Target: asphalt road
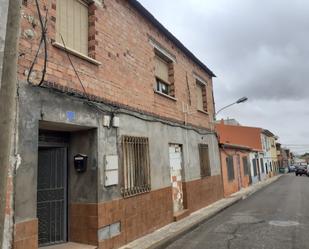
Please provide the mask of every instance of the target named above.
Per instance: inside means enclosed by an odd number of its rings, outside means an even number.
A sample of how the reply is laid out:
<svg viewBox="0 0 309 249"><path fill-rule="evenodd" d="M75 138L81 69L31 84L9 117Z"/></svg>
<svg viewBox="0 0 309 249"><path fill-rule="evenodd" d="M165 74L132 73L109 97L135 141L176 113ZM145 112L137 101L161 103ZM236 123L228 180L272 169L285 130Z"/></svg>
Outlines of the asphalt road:
<svg viewBox="0 0 309 249"><path fill-rule="evenodd" d="M169 249L177 249L181 248L190 249L304 249L309 248L309 177L303 176L295 176L295 174L291 174L282 177L277 181L244 200L237 203L201 225L185 235L166 248Z"/></svg>

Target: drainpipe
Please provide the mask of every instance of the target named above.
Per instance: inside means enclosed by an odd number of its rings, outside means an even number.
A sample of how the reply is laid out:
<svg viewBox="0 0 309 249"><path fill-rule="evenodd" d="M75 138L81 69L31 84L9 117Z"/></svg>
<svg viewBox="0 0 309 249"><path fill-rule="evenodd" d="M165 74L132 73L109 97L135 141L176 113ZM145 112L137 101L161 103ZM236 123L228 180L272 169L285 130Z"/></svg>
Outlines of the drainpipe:
<svg viewBox="0 0 309 249"><path fill-rule="evenodd" d="M6 30L1 27L0 42L4 49L3 58L3 65L1 74L0 91L0 143L1 147L0 154L0 248L5 249L11 248L11 233L9 237L6 231L11 231L12 224L5 221L13 219L11 217L7 217L6 210L5 211L8 178L8 174L15 166L14 154L12 153L14 150L14 133L16 122L16 118L17 78L17 69L18 47L20 28L20 18L21 0L0 0L0 14L6 24ZM6 5L8 7L7 12L5 9Z"/></svg>

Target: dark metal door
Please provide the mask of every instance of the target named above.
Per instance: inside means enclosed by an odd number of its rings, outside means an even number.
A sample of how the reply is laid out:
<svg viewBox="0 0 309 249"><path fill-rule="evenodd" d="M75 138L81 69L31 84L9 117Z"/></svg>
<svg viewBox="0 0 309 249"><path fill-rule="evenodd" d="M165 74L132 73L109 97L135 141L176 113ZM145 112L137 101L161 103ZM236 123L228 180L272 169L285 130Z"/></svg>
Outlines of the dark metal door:
<svg viewBox="0 0 309 249"><path fill-rule="evenodd" d="M67 169L66 148L40 148L38 155L38 168L37 191L37 213L39 224L39 246L48 245L66 242L67 228Z"/></svg>

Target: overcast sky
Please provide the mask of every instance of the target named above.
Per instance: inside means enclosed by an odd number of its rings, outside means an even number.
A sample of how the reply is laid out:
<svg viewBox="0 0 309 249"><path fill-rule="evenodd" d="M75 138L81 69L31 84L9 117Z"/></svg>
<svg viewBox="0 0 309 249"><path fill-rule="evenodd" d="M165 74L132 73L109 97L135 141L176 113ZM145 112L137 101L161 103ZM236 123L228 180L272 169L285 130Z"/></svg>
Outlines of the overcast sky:
<svg viewBox="0 0 309 249"><path fill-rule="evenodd" d="M214 80L214 92L217 109L236 100L240 97L246 96L250 99L247 103L238 105L224 111L218 118L235 118L243 125L262 127L270 130L280 137L280 142L284 144L290 144L292 149L299 152L309 151L309 82L309 0L168 0L139 0L147 9L189 49L209 67L218 76Z"/></svg>

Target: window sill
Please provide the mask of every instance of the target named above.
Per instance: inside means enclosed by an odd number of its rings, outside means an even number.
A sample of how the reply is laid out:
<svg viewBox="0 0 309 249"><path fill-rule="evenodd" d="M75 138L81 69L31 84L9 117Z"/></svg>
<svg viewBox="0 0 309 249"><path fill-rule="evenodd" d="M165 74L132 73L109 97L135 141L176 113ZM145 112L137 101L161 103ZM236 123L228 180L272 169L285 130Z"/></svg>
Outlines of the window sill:
<svg viewBox="0 0 309 249"><path fill-rule="evenodd" d="M206 111L198 109L197 111L206 115L208 115L210 114Z"/></svg>
<svg viewBox="0 0 309 249"><path fill-rule="evenodd" d="M52 45L55 47L68 52L74 55L91 63L98 66L101 65L101 62L98 61L77 51L73 49L69 48L66 48L61 44L57 42L53 42Z"/></svg>
<svg viewBox="0 0 309 249"><path fill-rule="evenodd" d="M156 90L154 90L155 93L169 99L173 101L177 101L177 99L169 95L163 93Z"/></svg>

